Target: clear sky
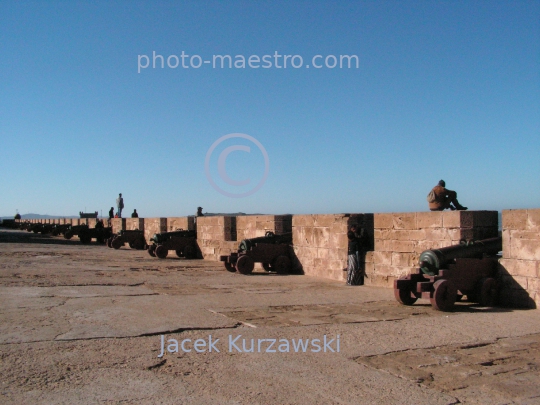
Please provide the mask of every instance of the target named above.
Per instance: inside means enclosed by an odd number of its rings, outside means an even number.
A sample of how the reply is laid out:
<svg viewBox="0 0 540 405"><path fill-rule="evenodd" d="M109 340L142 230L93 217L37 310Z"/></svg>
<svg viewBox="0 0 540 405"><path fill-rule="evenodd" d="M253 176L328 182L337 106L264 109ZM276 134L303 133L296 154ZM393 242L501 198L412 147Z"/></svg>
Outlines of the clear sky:
<svg viewBox="0 0 540 405"><path fill-rule="evenodd" d="M426 194L442 178L469 209L540 208L540 1L121 1L0 1L0 169L2 173L0 215L35 213L54 215L77 215L79 211L108 211L120 191L124 195L126 215L136 207L142 217L189 215L201 204L206 212L287 213L397 212L427 210ZM205 161L208 151L219 138L232 133L246 134L260 142L268 156L268 176L261 188L247 197L235 198L220 194L206 178ZM226 139L209 155L209 174L219 188L229 193L246 194L264 179L265 161L262 152L247 138ZM246 58L245 67L212 66L214 55L231 55L232 62ZM339 68L340 55L357 55L358 66ZM225 172L219 170L219 156L225 157L228 147L234 147L224 162ZM253 61L270 54L271 68ZM235 182L250 181L244 185L225 184L223 173ZM290 55L286 69L276 55ZM249 153L234 146L250 147Z"/></svg>

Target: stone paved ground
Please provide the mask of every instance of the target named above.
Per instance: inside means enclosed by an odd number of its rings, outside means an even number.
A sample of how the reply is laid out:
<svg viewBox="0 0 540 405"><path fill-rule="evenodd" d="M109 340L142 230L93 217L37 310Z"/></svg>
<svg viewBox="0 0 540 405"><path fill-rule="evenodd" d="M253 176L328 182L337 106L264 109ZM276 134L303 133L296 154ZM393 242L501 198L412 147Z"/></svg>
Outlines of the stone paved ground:
<svg viewBox="0 0 540 405"><path fill-rule="evenodd" d="M363 287L346 287L343 283L302 276L253 275L247 276L225 272L219 263L171 257L162 261L126 247L117 251L97 245L16 231L0 231L0 375L2 404L319 404L540 404L540 311L484 308L461 302L453 313L434 312L425 300L411 307L401 306L394 300L392 290ZM335 339L330 347L336 351L339 334L339 352L311 352L317 347L309 345L306 353L292 349L299 339ZM162 334L167 345L186 340L188 352L181 350L160 357ZM207 342L210 335L217 351L195 353L192 343L199 338ZM265 352L272 338L283 344L289 342L289 352ZM253 339L254 353L243 352L250 347ZM229 339L236 343L229 348Z"/></svg>

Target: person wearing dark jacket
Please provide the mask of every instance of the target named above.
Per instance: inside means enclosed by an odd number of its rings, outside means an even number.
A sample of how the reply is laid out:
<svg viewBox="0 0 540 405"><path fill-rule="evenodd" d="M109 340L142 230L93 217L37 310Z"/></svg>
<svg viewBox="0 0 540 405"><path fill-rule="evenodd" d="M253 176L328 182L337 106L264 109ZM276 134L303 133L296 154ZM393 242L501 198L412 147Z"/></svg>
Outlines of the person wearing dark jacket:
<svg viewBox="0 0 540 405"><path fill-rule="evenodd" d="M348 260L347 285L364 285L364 268L361 269L360 256L365 246L365 231L362 227L358 233L356 225L352 225L347 235L348 239Z"/></svg>
<svg viewBox="0 0 540 405"><path fill-rule="evenodd" d="M428 199L429 209L432 211L443 211L444 209L459 210L467 210L468 208L463 206L458 202L457 197L457 193L454 191L446 189L444 180L440 180L437 185L432 190L428 195Z"/></svg>

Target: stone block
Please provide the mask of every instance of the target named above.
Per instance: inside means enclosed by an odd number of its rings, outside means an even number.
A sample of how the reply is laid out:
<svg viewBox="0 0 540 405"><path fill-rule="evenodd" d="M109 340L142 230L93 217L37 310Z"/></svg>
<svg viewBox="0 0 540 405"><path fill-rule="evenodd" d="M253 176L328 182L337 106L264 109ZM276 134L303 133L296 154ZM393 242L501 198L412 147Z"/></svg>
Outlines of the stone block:
<svg viewBox="0 0 540 405"><path fill-rule="evenodd" d="M526 239L512 238L511 236L510 240L511 258L517 259L528 260L540 260L540 248L538 240Z"/></svg>
<svg viewBox="0 0 540 405"><path fill-rule="evenodd" d="M502 210L502 229L513 229L524 230L527 228L528 218L527 210L520 209L522 210Z"/></svg>
<svg viewBox="0 0 540 405"><path fill-rule="evenodd" d="M391 253L391 265L395 267L413 267L417 265L418 261L418 255L413 253Z"/></svg>
<svg viewBox="0 0 540 405"><path fill-rule="evenodd" d="M528 260L506 259L500 259L499 262L508 273L513 276L520 276L536 278L539 276L538 271L538 261Z"/></svg>
<svg viewBox="0 0 540 405"><path fill-rule="evenodd" d="M425 239L429 241L450 241L452 240L451 236L446 228L439 228L435 229L431 228L425 230Z"/></svg>
<svg viewBox="0 0 540 405"><path fill-rule="evenodd" d="M416 249L415 250L416 245L415 242L411 241L406 241L392 240L394 241L389 241L390 243L391 251L395 252L410 253L414 253Z"/></svg>
<svg viewBox="0 0 540 405"><path fill-rule="evenodd" d="M511 233L510 229L506 229L505 231L503 228L502 234L503 254L503 258L510 258L512 257L511 252L511 248L510 237Z"/></svg>
<svg viewBox="0 0 540 405"><path fill-rule="evenodd" d="M377 265L384 265L391 266L392 264L392 252L380 251L374 251L373 254L373 262Z"/></svg>
<svg viewBox="0 0 540 405"><path fill-rule="evenodd" d="M443 225L443 211L435 211L433 212L418 212L416 218L416 225L417 229L430 228L441 228Z"/></svg>
<svg viewBox="0 0 540 405"><path fill-rule="evenodd" d="M320 214L322 215L316 215L314 218L314 226L317 227L328 227L332 226L332 225L337 222L338 224L343 217L342 215L328 214L330 215L324 215Z"/></svg>
<svg viewBox="0 0 540 405"><path fill-rule="evenodd" d="M393 228L396 229L409 229L407 230L417 229L416 224L416 213L415 212L411 213L397 213L393 215Z"/></svg>
<svg viewBox="0 0 540 405"><path fill-rule="evenodd" d="M462 211L442 211L442 215L443 225L444 228L460 228L461 224L461 212L464 212Z"/></svg>
<svg viewBox="0 0 540 405"><path fill-rule="evenodd" d="M393 227L393 215L395 214L389 213L377 213L375 214L374 215L374 228L377 229L392 229Z"/></svg>

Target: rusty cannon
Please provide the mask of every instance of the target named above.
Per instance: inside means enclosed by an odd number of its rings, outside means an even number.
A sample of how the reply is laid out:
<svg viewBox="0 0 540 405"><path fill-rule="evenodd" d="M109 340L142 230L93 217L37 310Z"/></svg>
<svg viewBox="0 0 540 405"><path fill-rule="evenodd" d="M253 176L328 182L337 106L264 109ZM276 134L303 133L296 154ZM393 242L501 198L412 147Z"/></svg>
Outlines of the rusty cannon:
<svg viewBox="0 0 540 405"><path fill-rule="evenodd" d="M140 230L121 230L115 235L114 235L107 240L107 246L111 248L118 249L125 245L127 242L131 249L142 250L147 248L147 244L144 236L144 232Z"/></svg>
<svg viewBox="0 0 540 405"><path fill-rule="evenodd" d="M180 229L175 231L154 234L150 240L153 244L148 247L148 252L150 256L162 259L166 258L169 250L175 250L178 257L184 257L187 259L193 259L197 258L196 230L184 230Z"/></svg>
<svg viewBox="0 0 540 405"><path fill-rule="evenodd" d="M291 252L292 238L292 233L277 235L267 230L265 236L242 240L238 247L238 251L226 256L220 256L220 261L224 262L224 265L227 271L236 272L247 275L252 273L256 262L261 263L263 267L266 271L273 271L279 274L286 274L290 272L292 268Z"/></svg>
<svg viewBox="0 0 540 405"><path fill-rule="evenodd" d="M463 296L467 296L468 301L479 303L483 306L492 306L496 303L498 288L495 274L497 266L497 260L496 256L502 249L502 238L498 237L477 241L463 242L459 244L439 249L427 250L421 253L419 260L419 267L416 272L400 278L394 281L394 294L397 301L405 305L412 305L420 298L429 299L433 308L443 311L451 311L456 301L461 300Z"/></svg>

